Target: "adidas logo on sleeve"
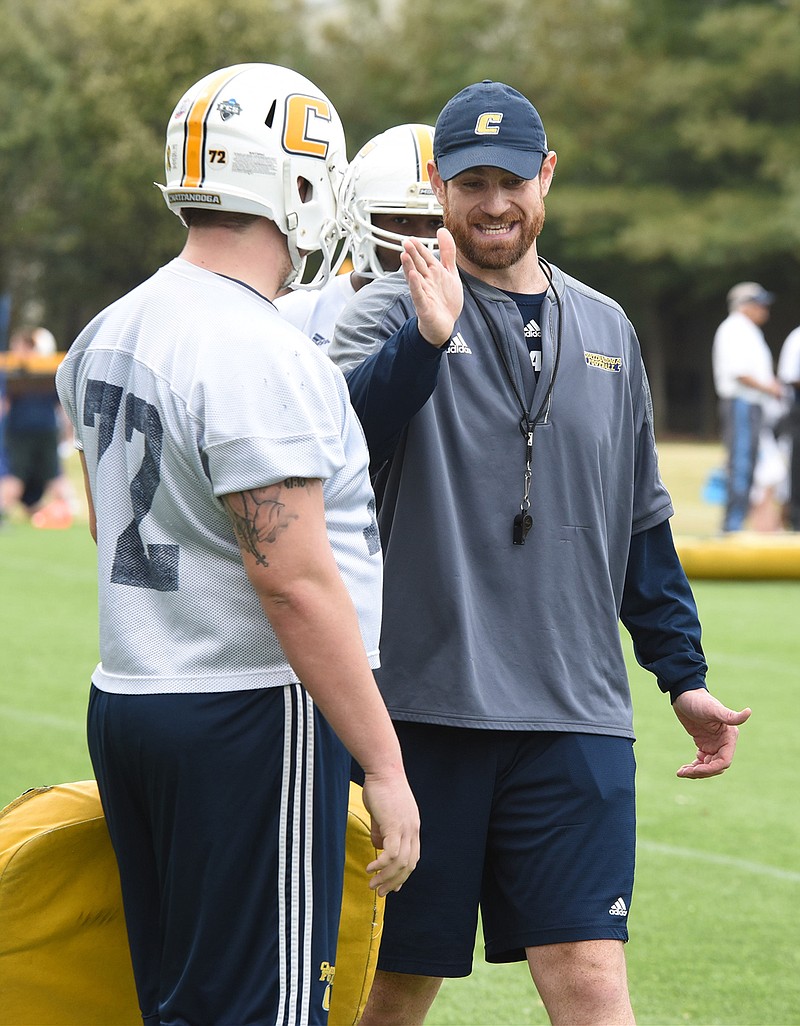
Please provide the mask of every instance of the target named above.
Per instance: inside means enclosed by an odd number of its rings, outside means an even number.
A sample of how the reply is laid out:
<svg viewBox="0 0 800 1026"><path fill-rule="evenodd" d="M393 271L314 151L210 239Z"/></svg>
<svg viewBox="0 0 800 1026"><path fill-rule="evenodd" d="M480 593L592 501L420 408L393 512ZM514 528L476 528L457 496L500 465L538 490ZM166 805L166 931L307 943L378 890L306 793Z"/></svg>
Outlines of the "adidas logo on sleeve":
<svg viewBox="0 0 800 1026"><path fill-rule="evenodd" d="M610 915L624 917L628 915L628 909L622 897L619 897L608 910Z"/></svg>

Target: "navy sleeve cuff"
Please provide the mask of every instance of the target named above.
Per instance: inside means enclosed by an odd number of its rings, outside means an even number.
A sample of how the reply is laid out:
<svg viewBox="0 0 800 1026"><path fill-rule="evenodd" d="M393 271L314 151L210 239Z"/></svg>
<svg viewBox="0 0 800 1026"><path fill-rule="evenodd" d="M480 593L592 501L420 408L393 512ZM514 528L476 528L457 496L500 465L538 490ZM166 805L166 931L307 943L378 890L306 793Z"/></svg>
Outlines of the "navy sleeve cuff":
<svg viewBox="0 0 800 1026"><path fill-rule="evenodd" d="M674 703L679 696L685 692L693 690L707 689L707 685L704 676L696 676L669 686L670 703Z"/></svg>
<svg viewBox="0 0 800 1026"><path fill-rule="evenodd" d="M670 695L672 701L685 691L705 687L706 663L701 643L701 628L692 591L674 546L669 521L665 521L632 537L620 615L622 621L632 638L637 661L656 676L659 688Z"/></svg>

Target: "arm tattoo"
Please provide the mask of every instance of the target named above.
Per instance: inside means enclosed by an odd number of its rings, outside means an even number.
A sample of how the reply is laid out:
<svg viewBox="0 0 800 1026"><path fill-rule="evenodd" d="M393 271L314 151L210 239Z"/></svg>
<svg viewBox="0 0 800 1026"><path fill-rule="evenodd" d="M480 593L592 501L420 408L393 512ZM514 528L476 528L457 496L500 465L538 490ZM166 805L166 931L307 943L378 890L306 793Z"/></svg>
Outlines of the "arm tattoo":
<svg viewBox="0 0 800 1026"><path fill-rule="evenodd" d="M305 478L293 477L285 479L283 483L227 495L224 500L238 543L243 550L251 554L257 563L265 567L269 566L265 547L276 542L280 534L287 529L291 521L298 519L297 514L287 512L285 504L280 499L282 487L288 489L306 487L308 482Z"/></svg>

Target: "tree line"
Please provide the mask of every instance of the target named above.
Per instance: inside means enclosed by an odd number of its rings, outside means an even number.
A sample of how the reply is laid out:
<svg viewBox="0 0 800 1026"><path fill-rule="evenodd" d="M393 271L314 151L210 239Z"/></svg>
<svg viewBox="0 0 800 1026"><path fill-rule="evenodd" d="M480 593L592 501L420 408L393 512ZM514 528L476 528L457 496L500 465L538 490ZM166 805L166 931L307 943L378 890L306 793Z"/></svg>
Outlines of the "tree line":
<svg viewBox="0 0 800 1026"><path fill-rule="evenodd" d="M504 80L529 96L541 113L558 163L540 250L548 259L622 302L640 334L662 427L703 435L714 430L709 345L730 284L758 279L779 296L767 332L774 349L800 320L800 31L800 0L437 0L230 0L223 6L203 0L72 0L0 0L1 109L0 155L5 201L0 207L0 293L10 298L12 321L38 314L65 348L89 317L175 255L184 232L151 183L163 181L164 134L169 111L188 85L216 67L253 60L290 65L316 82L333 99L345 125L350 157L372 134L407 120L433 123L444 101L465 85L484 78Z"/></svg>

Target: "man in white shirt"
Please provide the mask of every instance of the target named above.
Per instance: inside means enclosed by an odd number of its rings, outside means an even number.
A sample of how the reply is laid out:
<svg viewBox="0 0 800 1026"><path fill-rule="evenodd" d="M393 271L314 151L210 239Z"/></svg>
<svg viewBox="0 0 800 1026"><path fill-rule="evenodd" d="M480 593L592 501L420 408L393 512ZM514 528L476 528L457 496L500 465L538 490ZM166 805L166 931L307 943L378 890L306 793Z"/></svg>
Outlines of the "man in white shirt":
<svg viewBox="0 0 800 1026"><path fill-rule="evenodd" d="M774 374L772 355L761 328L768 320L774 295L755 282L741 282L731 288L727 296L729 315L716 330L712 350L712 364L715 389L720 402L719 407L723 439L727 452L728 492L723 524L724 533L744 529L750 506L750 497L765 403L768 397L782 398L784 390Z"/></svg>

